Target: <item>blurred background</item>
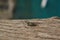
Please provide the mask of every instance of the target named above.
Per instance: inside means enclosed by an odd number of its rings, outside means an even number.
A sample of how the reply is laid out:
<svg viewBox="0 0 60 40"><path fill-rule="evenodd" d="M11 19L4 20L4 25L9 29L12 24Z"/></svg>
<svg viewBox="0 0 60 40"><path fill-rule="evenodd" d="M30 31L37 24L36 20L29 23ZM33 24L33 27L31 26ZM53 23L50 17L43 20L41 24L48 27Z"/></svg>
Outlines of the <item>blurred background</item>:
<svg viewBox="0 0 60 40"><path fill-rule="evenodd" d="M54 16L59 16L60 18L60 0L47 0L46 6L43 8L41 6L42 0L0 0L0 19L26 19L39 18L48 18Z"/></svg>
<svg viewBox="0 0 60 40"><path fill-rule="evenodd" d="M8 12L7 13L8 7L8 0L0 0L0 19L3 18L5 18L6 17Z"/></svg>
<svg viewBox="0 0 60 40"><path fill-rule="evenodd" d="M14 17L12 17L13 15L12 14L14 13L12 13L13 11L13 10L15 2L14 0L0 0L0 19L9 19Z"/></svg>

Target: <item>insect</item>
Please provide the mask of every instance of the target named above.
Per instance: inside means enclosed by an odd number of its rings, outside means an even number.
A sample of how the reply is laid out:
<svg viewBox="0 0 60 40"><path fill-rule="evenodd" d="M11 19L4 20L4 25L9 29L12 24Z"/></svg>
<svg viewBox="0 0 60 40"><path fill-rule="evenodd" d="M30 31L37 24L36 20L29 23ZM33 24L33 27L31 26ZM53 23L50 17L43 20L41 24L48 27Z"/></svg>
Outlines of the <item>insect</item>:
<svg viewBox="0 0 60 40"><path fill-rule="evenodd" d="M28 25L26 26L37 26L37 24L33 22L26 21L24 22Z"/></svg>

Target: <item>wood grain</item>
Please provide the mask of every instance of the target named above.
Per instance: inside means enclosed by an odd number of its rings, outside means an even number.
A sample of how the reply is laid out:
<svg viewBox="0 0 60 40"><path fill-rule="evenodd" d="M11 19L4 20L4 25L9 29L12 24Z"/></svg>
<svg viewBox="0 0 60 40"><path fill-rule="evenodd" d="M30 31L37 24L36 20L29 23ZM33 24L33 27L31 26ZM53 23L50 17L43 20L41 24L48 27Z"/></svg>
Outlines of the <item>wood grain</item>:
<svg viewBox="0 0 60 40"><path fill-rule="evenodd" d="M48 18L50 19L37 19L23 20L0 20L0 40L60 40L60 20L58 19L54 19ZM28 26L26 22L27 21L28 22L32 22L36 24L38 26Z"/></svg>

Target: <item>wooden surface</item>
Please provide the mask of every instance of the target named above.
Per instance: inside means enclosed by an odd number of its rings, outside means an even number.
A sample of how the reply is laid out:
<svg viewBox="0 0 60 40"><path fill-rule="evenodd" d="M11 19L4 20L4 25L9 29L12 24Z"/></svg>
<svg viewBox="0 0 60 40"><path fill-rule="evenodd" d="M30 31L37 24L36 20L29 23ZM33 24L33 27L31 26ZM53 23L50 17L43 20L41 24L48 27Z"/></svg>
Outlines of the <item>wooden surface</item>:
<svg viewBox="0 0 60 40"><path fill-rule="evenodd" d="M60 40L60 19L54 19L51 18L47 19L39 19L25 20L0 20L0 40ZM32 26L31 24L31 26L27 24L27 22L35 24L37 26Z"/></svg>

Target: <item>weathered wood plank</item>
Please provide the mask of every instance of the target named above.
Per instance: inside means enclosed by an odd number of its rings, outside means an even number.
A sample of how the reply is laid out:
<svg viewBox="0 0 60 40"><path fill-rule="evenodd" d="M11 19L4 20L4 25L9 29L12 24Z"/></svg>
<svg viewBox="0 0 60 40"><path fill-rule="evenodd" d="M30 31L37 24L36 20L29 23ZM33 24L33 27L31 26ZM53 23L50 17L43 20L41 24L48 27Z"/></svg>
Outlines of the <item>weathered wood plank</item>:
<svg viewBox="0 0 60 40"><path fill-rule="evenodd" d="M35 20L31 19L33 20L0 20L0 40L60 40L60 20L58 19L39 19ZM31 22L36 24L38 26L27 26L27 23L25 22L30 22L31 24Z"/></svg>

